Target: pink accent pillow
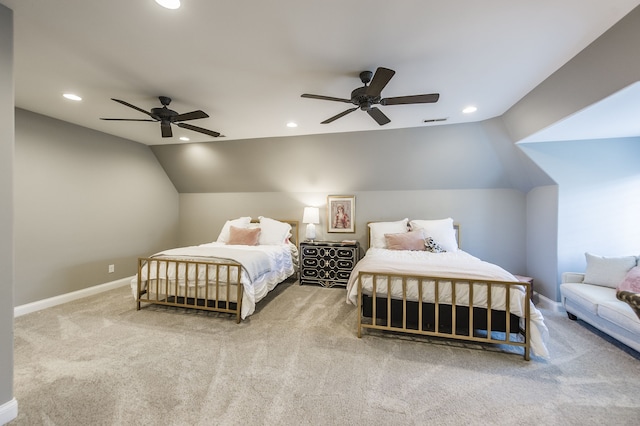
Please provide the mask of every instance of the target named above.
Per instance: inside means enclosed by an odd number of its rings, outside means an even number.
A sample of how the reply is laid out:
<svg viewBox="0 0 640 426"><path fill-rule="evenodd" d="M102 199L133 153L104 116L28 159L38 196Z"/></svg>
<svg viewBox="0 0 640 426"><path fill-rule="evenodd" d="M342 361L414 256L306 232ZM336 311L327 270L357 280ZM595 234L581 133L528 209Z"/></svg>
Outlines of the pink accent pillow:
<svg viewBox="0 0 640 426"><path fill-rule="evenodd" d="M617 287L617 291L625 291L633 293L640 293L640 266L637 266L630 269L621 283Z"/></svg>
<svg viewBox="0 0 640 426"><path fill-rule="evenodd" d="M261 228L241 228L230 226L229 232L229 239L226 244L231 245L258 245L261 232Z"/></svg>
<svg viewBox="0 0 640 426"><path fill-rule="evenodd" d="M417 230L404 233L388 234L384 234L385 236L386 248L392 250L402 250L425 251L425 242L423 230Z"/></svg>

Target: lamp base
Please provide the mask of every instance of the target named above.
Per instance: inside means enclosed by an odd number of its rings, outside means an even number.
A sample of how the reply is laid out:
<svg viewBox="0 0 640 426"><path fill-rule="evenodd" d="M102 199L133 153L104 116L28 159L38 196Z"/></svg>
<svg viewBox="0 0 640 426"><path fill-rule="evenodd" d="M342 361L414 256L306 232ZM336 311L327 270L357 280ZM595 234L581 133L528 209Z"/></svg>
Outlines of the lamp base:
<svg viewBox="0 0 640 426"><path fill-rule="evenodd" d="M309 240L314 240L316 237L315 224L311 223L308 223L306 229L306 238Z"/></svg>

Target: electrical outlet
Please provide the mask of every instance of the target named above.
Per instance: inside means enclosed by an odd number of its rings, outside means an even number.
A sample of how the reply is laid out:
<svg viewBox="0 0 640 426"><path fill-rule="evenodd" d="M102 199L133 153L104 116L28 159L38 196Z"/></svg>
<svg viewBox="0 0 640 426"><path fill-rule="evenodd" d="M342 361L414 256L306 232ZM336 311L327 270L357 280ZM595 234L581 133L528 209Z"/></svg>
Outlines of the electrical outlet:
<svg viewBox="0 0 640 426"><path fill-rule="evenodd" d="M108 267L108 273L114 273L115 271L115 266L114 264L110 264Z"/></svg>

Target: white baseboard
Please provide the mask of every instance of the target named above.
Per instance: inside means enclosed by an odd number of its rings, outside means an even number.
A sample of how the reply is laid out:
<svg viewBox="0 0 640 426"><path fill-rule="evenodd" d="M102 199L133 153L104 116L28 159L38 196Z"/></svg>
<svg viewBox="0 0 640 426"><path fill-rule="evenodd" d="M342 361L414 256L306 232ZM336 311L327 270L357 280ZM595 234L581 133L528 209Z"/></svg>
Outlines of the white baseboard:
<svg viewBox="0 0 640 426"><path fill-rule="evenodd" d="M13 399L1 405L0 406L0 425L4 425L17 417L18 411L18 402L14 397Z"/></svg>
<svg viewBox="0 0 640 426"><path fill-rule="evenodd" d="M14 317L17 317L68 302L103 292L127 285L129 285L133 277L131 276L110 282L90 287L80 290L49 298L19 306L14 307Z"/></svg>
<svg viewBox="0 0 640 426"><path fill-rule="evenodd" d="M561 303L552 300L540 294L536 293L537 301L536 306L543 309L547 309L551 310L555 312L561 312L563 309Z"/></svg>

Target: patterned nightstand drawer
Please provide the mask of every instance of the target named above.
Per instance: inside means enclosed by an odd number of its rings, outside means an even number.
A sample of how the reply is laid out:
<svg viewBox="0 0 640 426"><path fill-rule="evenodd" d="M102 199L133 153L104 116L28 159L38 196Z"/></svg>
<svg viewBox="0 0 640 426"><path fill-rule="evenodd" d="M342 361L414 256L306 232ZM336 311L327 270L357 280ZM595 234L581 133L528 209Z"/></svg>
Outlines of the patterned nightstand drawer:
<svg viewBox="0 0 640 426"><path fill-rule="evenodd" d="M316 284L328 287L337 286L346 286L349 276L359 259L359 242L351 243L327 241L305 241L300 244L300 251L301 255L300 284Z"/></svg>

